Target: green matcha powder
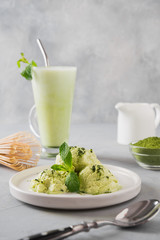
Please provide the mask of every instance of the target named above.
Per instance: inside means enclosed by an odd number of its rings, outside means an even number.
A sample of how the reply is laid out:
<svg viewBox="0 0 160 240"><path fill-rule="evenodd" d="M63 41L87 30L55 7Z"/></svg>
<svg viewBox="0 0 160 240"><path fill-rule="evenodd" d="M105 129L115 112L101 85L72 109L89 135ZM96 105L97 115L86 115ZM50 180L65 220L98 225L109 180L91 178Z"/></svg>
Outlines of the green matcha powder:
<svg viewBox="0 0 160 240"><path fill-rule="evenodd" d="M130 144L131 150L132 148L132 153L133 155L139 163L142 163L149 166L149 165L156 166L160 166L160 138L158 137L149 137L132 144Z"/></svg>
<svg viewBox="0 0 160 240"><path fill-rule="evenodd" d="M143 147L151 149L160 149L160 138L158 137L150 137L146 138L137 142L135 144L131 144L135 146Z"/></svg>

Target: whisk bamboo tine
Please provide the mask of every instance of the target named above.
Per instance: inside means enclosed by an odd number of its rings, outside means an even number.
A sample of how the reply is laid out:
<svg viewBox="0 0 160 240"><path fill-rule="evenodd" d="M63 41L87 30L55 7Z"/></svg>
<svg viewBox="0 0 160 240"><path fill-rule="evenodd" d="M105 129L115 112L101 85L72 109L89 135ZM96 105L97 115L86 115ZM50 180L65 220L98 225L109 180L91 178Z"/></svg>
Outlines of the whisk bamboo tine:
<svg viewBox="0 0 160 240"><path fill-rule="evenodd" d="M37 163L40 157L41 148L40 144L37 140L31 133L25 132L19 132L2 139L0 139L0 164L2 164L15 170L20 171L37 165Z"/></svg>

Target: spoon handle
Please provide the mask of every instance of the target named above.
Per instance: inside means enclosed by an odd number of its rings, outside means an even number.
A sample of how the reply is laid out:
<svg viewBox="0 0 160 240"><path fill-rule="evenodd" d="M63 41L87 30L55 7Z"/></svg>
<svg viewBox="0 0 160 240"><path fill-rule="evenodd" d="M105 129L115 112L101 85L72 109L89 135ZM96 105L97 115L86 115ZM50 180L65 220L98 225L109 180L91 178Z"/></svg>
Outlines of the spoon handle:
<svg viewBox="0 0 160 240"><path fill-rule="evenodd" d="M69 227L67 227L63 229L58 229L46 232L43 232L35 235L29 236L26 238L19 239L22 240L47 240L51 239L58 240L64 239L72 235L74 235L81 232L87 232L92 228L97 228L101 227L105 225L109 225L114 224L114 223L107 221L95 221L91 222L85 222L81 224L73 225Z"/></svg>

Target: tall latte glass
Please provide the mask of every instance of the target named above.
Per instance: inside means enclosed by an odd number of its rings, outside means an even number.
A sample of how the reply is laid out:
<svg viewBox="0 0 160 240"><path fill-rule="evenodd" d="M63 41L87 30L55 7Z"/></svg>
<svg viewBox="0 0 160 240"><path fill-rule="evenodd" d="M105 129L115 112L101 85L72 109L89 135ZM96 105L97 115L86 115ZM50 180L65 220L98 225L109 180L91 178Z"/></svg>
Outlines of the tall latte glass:
<svg viewBox="0 0 160 240"><path fill-rule="evenodd" d="M69 138L69 133L71 116L73 99L74 90L76 75L76 67L34 67L32 73L32 85L35 103L36 112L37 116L38 124L42 146L42 151L44 156L54 157L58 153L58 149L60 145L64 142L68 142ZM30 113L30 124L31 128L36 135L38 135L36 131L35 117L34 106Z"/></svg>

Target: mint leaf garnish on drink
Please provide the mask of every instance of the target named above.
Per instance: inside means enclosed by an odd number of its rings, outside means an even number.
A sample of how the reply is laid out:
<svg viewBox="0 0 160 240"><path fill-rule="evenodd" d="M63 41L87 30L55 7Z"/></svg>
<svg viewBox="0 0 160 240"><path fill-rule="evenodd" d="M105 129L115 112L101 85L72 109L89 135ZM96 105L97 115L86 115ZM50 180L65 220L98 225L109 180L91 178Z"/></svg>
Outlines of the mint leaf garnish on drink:
<svg viewBox="0 0 160 240"><path fill-rule="evenodd" d="M21 53L21 58L17 61L17 65L20 69L21 65L21 62L27 64L26 68L21 72L21 75L28 80L32 80L32 67L37 67L37 65L33 60L30 62L24 57L24 53Z"/></svg>
<svg viewBox="0 0 160 240"><path fill-rule="evenodd" d="M60 153L60 155L65 165L55 164L52 166L51 167L53 170L62 171L68 172L68 174L65 181L65 184L70 192L79 192L80 183L79 180L77 173L73 171L72 159L72 155L70 149L70 148L67 143L64 142L60 147L59 149Z"/></svg>

